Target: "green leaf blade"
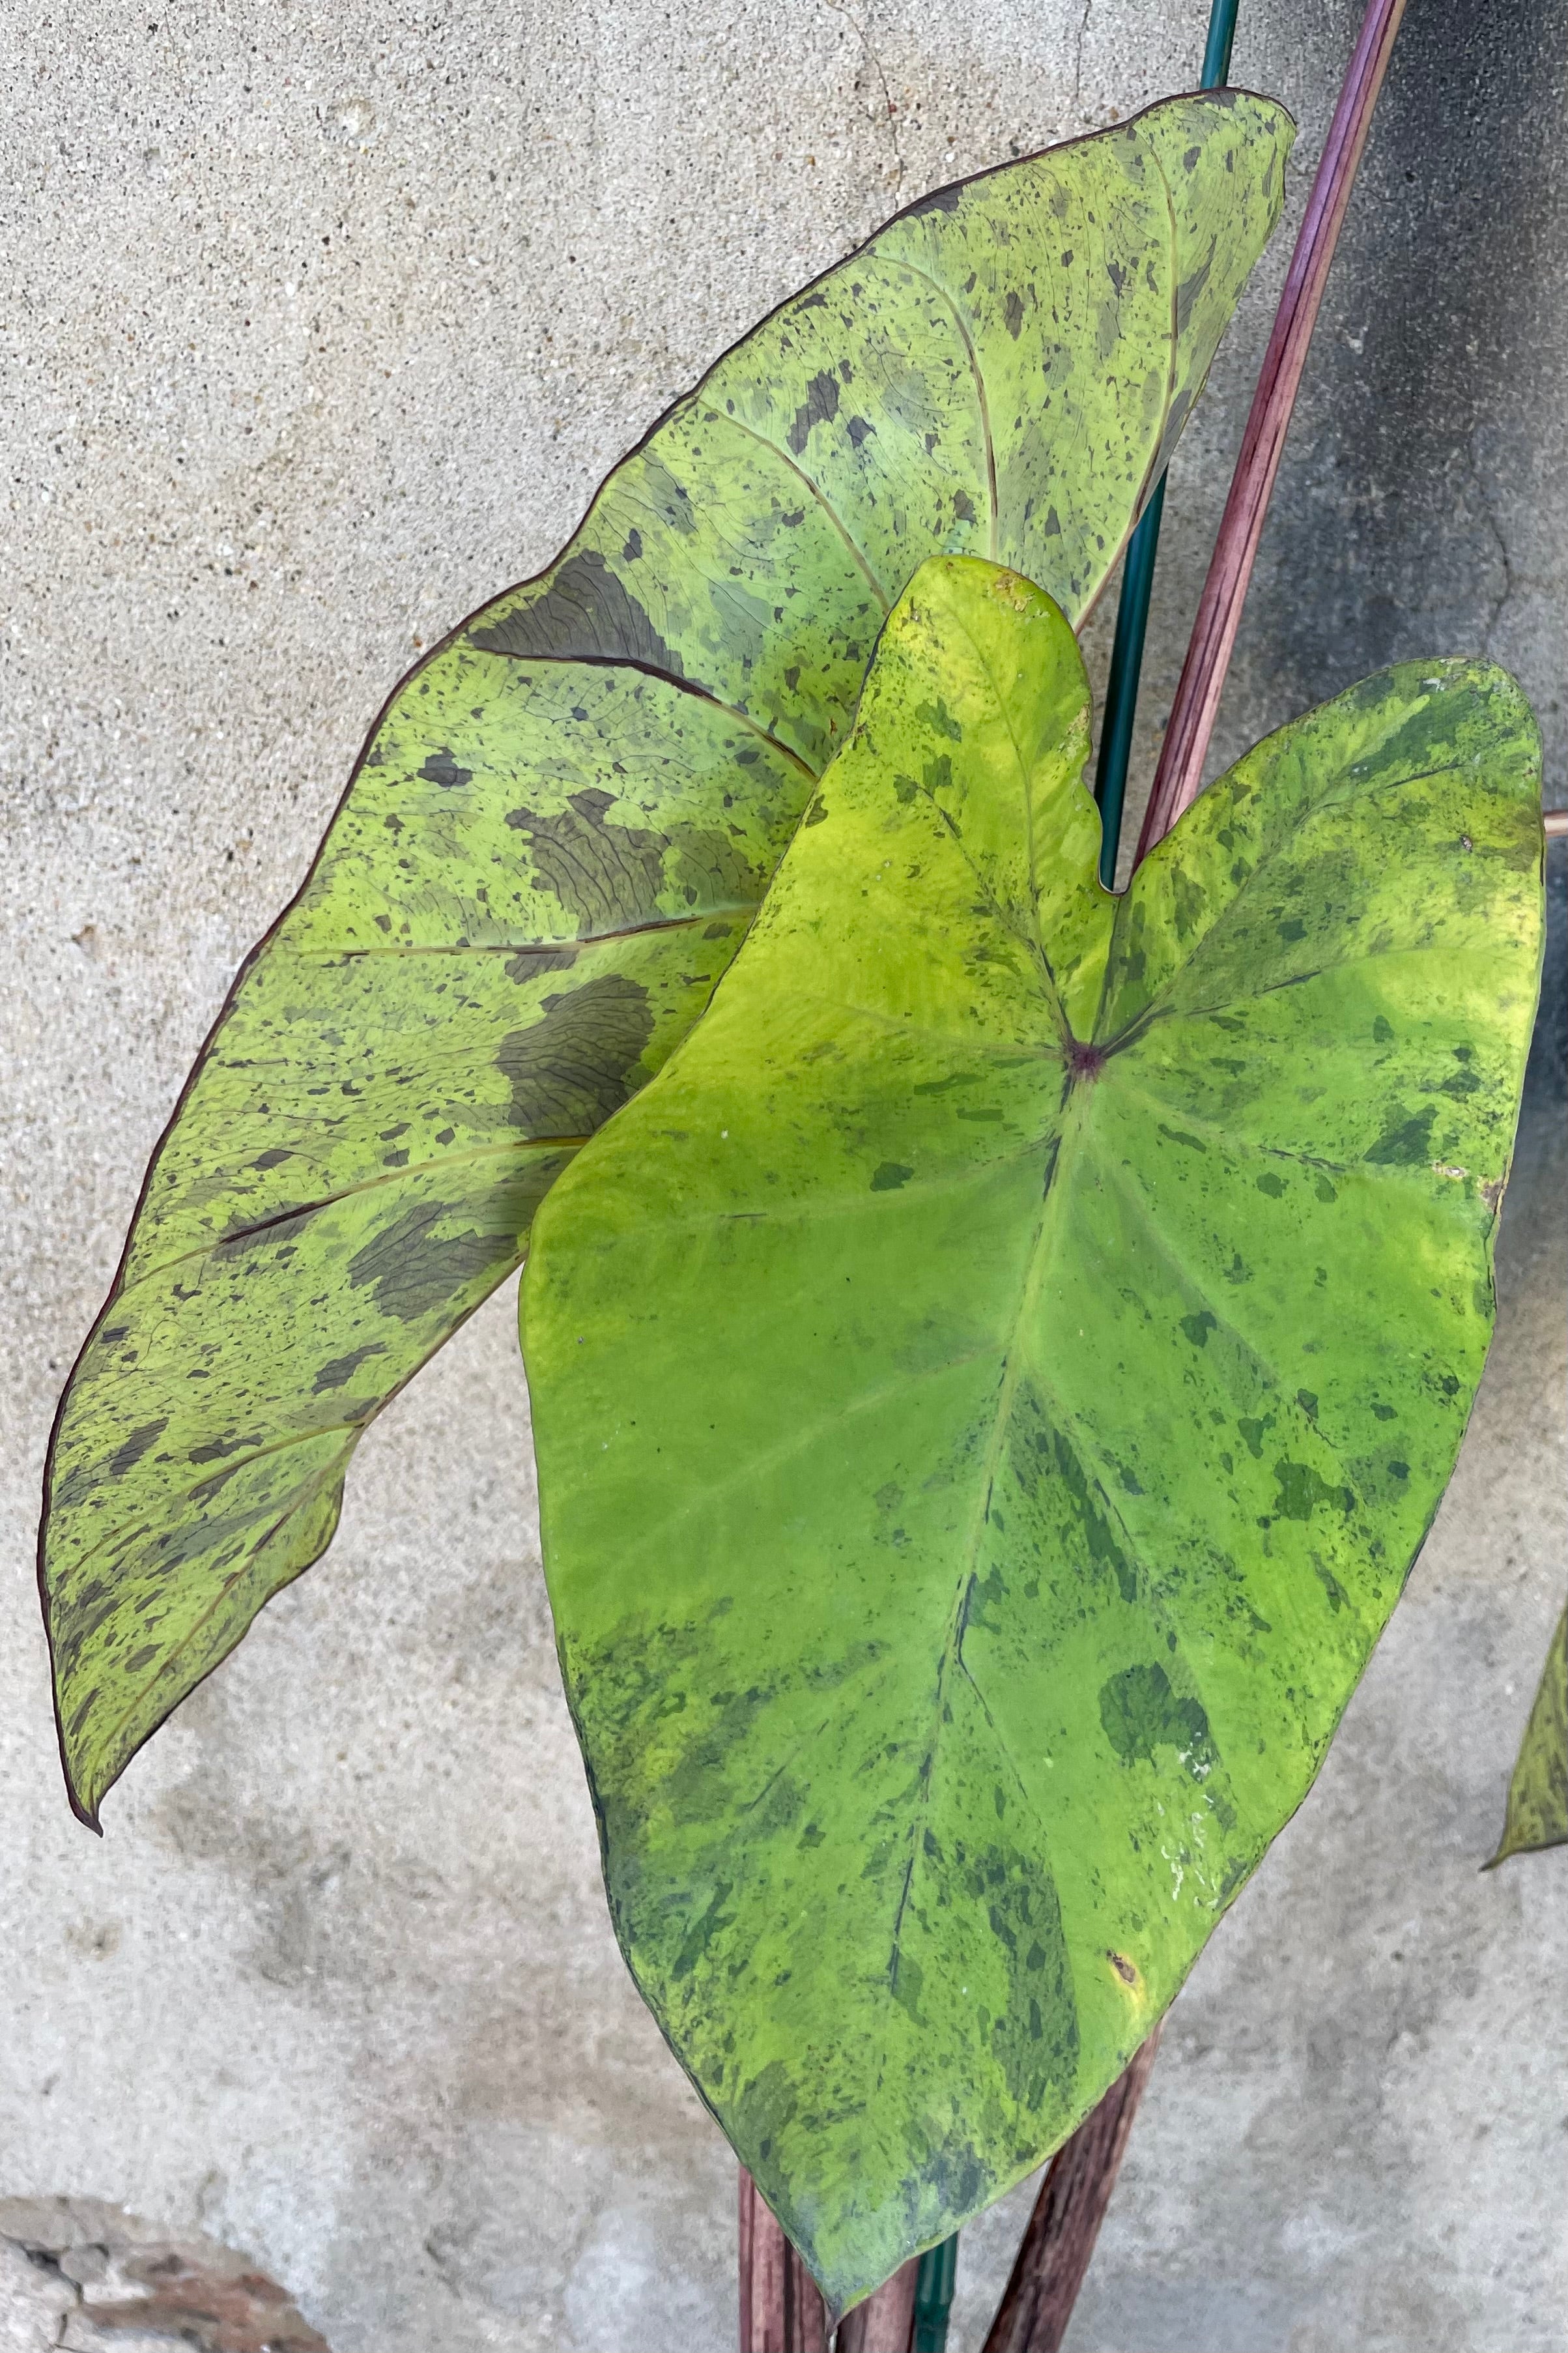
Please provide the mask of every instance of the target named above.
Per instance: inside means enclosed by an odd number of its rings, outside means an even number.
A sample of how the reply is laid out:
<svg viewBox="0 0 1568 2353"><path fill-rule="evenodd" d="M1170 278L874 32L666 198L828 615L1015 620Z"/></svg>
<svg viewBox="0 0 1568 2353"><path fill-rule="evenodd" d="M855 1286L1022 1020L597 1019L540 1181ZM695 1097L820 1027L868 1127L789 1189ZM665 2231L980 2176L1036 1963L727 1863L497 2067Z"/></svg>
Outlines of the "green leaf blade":
<svg viewBox="0 0 1568 2353"><path fill-rule="evenodd" d="M1203 799L1121 902L1100 891L1084 762L1087 688L1066 621L1016 576L952 557L921 571L885 631L856 723L702 1027L567 1173L542 1210L523 1302L547 1567L565 1672L603 1826L606 1882L622 1947L672 2043L833 2299L849 2303L1037 2163L1091 2107L1163 2011L1223 1909L1302 1796L1427 1527L1458 1449L1491 1324L1490 1250L1540 971L1539 749L1529 715L1503 674L1458 663L1389 673L1270 739Z"/></svg>
<svg viewBox="0 0 1568 2353"><path fill-rule="evenodd" d="M1554 1631L1509 1790L1504 1829L1498 1849L1485 1868L1492 1869L1513 1854L1542 1851L1568 1841L1568 1614L1564 1612Z"/></svg>
<svg viewBox="0 0 1568 2353"><path fill-rule="evenodd" d="M246 965L157 1154L113 1294L73 1377L53 1443L41 1559L68 1780L88 1819L142 1738L243 1633L258 1606L321 1551L322 1496L337 1489L358 1433L523 1255L532 1209L566 1154L653 1073L706 1006L852 712L878 630L917 563L937 549L997 543L1051 583L1076 617L1102 585L1279 206L1289 121L1264 100L1172 100L1133 123L939 193L763 322L615 470L567 550L542 576L487 606L400 686L377 724L302 894ZM1207 272L1196 307L1180 293L1194 269ZM353 1356L352 1386L316 1382ZM409 1263L405 1287L384 1281L389 1258Z"/></svg>

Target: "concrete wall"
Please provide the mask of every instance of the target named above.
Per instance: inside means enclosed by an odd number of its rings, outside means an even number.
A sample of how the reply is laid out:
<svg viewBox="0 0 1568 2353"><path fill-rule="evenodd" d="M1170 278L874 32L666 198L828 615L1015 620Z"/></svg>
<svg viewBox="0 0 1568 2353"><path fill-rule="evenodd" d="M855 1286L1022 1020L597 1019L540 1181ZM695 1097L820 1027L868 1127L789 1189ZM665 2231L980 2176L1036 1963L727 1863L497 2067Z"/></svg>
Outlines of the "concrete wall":
<svg viewBox="0 0 1568 2353"><path fill-rule="evenodd" d="M15 290L3 327L7 633L0 712L5 828L4 1638L0 1640L0 2192L94 2194L253 2249L342 2353L658 2353L731 2342L731 2163L626 1981L605 1920L587 1804L558 1689L535 1546L527 1413L506 1295L478 1318L362 1447L336 1544L135 1764L96 1843L68 1818L56 1768L29 1563L34 1500L54 1393L110 1277L145 1157L238 957L296 884L369 719L413 654L489 592L547 560L621 448L749 321L927 185L1130 111L1194 77L1205 10L1115 0L743 0L731 9L272 0L4 3L9 118L0 200ZM1177 2008L1071 2341L1072 2353L1532 2353L1568 2347L1562 2052L1568 1855L1478 1878L1563 1583L1564 1174L1561 1041L1539 1065L1505 1231L1500 1338L1454 1491L1319 1787L1219 1931ZM1215 751L1227 755L1305 703L1401 655L1488 649L1517 670L1546 723L1551 797L1567 801L1563 575L1568 558L1563 58L1568 0L1413 0L1288 457ZM1175 468L1139 735L1146 777L1288 248L1283 236L1260 271ZM1351 0L1244 0L1236 79L1281 94L1301 121L1297 214L1354 26ZM1000 2211L965 2236L957 2342L976 2346L1021 2218Z"/></svg>

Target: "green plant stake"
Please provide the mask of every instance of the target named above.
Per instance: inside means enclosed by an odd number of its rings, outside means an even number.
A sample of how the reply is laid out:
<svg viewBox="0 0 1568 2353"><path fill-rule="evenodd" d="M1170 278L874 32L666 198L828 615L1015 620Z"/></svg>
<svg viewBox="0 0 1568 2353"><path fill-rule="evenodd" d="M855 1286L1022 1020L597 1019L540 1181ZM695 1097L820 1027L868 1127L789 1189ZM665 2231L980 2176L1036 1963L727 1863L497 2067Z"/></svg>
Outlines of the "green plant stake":
<svg viewBox="0 0 1568 2353"><path fill-rule="evenodd" d="M541 577L486 606L409 675L384 710L303 892L245 965L154 1157L115 1287L72 1375L51 1441L40 1564L68 1784L86 1821L138 1746L331 1538L348 1462L366 1426L521 1258L535 1207L582 1142L645 1083L699 1018L745 933L820 772L847 732L877 633L917 565L932 552L972 549L1023 566L1078 617L1106 579L1201 384L1240 286L1278 216L1291 126L1277 105L1230 96L1171 100L1128 124L927 196L739 343L612 474L566 551Z"/></svg>
<svg viewBox="0 0 1568 2353"><path fill-rule="evenodd" d="M1161 476L1130 543L1125 560L1107 690L1103 733L1094 790L1103 825L1099 876L1106 890L1114 888L1127 778L1153 578L1163 519L1167 477Z"/></svg>
<svg viewBox="0 0 1568 2353"><path fill-rule="evenodd" d="M911 2353L945 2353L951 2309L955 2287L960 2237L954 2232L921 2256L917 2282Z"/></svg>
<svg viewBox="0 0 1568 2353"><path fill-rule="evenodd" d="M1199 87L1205 91L1219 88L1228 83L1239 0L1213 0Z"/></svg>
<svg viewBox="0 0 1568 2353"><path fill-rule="evenodd" d="M1095 790L1103 828L1100 871L1101 882L1109 890L1114 886L1125 793L1155 564L1163 519L1166 477L1161 474L1127 548L1108 682ZM1200 82L1203 90L1218 89L1227 83L1239 0L1214 0Z"/></svg>
<svg viewBox="0 0 1568 2353"><path fill-rule="evenodd" d="M885 628L850 743L829 771L708 1018L559 1183L542 1214L522 1298L546 1565L565 1679L595 1796L616 1931L656 2017L835 2307L853 2302L1022 2177L1092 2108L1161 2016L1216 1920L1309 1786L1449 1477L1492 1325L1491 1247L1536 1000L1542 935L1539 740L1518 689L1488 664L1437 660L1381 674L1268 739L1205 794L1114 901L1098 883L1099 819L1084 785L1089 692L1071 628L1039 589L983 561L945 557L924 565Z"/></svg>

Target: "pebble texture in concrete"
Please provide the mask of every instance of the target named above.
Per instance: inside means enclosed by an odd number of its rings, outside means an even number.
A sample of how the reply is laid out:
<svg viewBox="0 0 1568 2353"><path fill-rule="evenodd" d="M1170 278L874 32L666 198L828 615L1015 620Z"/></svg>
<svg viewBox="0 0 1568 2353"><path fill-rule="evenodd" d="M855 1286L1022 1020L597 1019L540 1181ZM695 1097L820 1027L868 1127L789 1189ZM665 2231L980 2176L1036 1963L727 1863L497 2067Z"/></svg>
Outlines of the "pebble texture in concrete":
<svg viewBox="0 0 1568 2353"><path fill-rule="evenodd" d="M58 1784L28 1563L35 1495L54 1395L110 1275L146 1156L237 960L295 886L376 705L424 643L554 551L614 457L752 319L929 185L1131 111L1194 78L1205 10L1104 0L786 0L778 7L323 5L323 0L3 4L9 119L0 206L15 290L0 335L7 605L0 725L7 845L3 1176L7 1221L0 1755L5 1813L0 2191L98 2196L251 2249L341 2353L658 2353L732 2342L732 2164L625 1979L604 1915L589 1809L560 1697L535 1547L527 1413L506 1295L478 1318L362 1447L338 1541L135 1764L96 1843L69 1819ZM1479 1877L1563 1581L1563 1175L1561 1039L1541 1058L1504 1234L1500 1340L1453 1492L1319 1787L1220 1930L1177 2007L1070 2341L1071 2353L1558 2353L1568 2345L1563 2015L1568 1854ZM1486 649L1518 670L1546 725L1551 797L1568 801L1563 684L1568 491L1564 0L1414 0L1341 253L1223 714L1215 760L1384 660ZM1146 781L1289 245L1284 235L1260 269L1174 470L1136 756ZM1355 27L1350 0L1243 0L1236 79L1282 96L1301 122L1291 227ZM965 2235L954 2343L977 2347L1022 2219L1018 2198Z"/></svg>

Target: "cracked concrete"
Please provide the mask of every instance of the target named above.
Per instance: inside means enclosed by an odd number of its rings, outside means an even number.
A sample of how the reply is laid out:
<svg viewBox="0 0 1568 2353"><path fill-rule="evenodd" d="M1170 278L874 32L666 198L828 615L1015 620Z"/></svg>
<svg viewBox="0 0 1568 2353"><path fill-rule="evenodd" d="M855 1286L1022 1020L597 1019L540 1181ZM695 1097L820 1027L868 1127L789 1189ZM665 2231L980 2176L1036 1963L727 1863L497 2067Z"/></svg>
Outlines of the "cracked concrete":
<svg viewBox="0 0 1568 2353"><path fill-rule="evenodd" d="M1475 444L1479 435L1472 435L1470 448L1471 469L1486 520L1494 536L1502 576L1499 590L1487 618L1481 642L1482 649L1490 657L1494 639L1503 614L1514 592L1514 580L1508 545L1501 524L1488 497L1486 474L1478 461Z"/></svg>
<svg viewBox="0 0 1568 2353"><path fill-rule="evenodd" d="M1073 99L1075 109L1082 109L1082 72L1084 47L1087 39L1093 0L1084 0L1083 9L1078 30L1074 60Z"/></svg>
<svg viewBox="0 0 1568 2353"><path fill-rule="evenodd" d="M534 1545L531 1466L508 1294L479 1316L366 1440L337 1543L135 1764L94 1842L67 1815L58 1780L27 1557L53 1394L111 1271L146 1155L237 961L294 887L375 707L417 649L490 591L546 560L613 459L746 323L924 187L1133 110L1197 74L1206 9L1100 0L867 0L668 14L657 5L327 9L321 0L62 11L2 0L11 73L4 227L16 286L3 343L8 603L0 715L7 822L3 1182L7 1202L0 1751L7 1815L0 2191L101 2197L251 2249L341 2353L654 2353L731 2341L731 2165L625 1978L603 1915L590 1813L561 1703ZM1177 2006L1071 2340L1072 2353L1564 2353L1563 2081L1550 2026L1563 2008L1568 1858L1546 1855L1479 1879L1563 1581L1563 1193L1561 1039L1542 1062L1506 1221L1500 1338L1455 1488L1317 1789L1221 1929ZM1222 716L1216 758L1381 661L1486 644L1521 676L1543 717L1552 797L1568 802L1565 93L1568 2L1424 0L1408 17L1322 319ZM1174 468L1134 759L1147 778L1288 248L1267 256ZM1298 216L1357 12L1243 0L1235 76L1285 98L1303 130L1290 199ZM1016 2199L965 2234L955 2344L974 2348L1020 2226ZM1110 603L1088 640L1103 672Z"/></svg>
<svg viewBox="0 0 1568 2353"><path fill-rule="evenodd" d="M825 5L848 19L860 40L867 64L876 78L880 95L880 109L874 106L869 111L873 121L886 128L893 158L893 169L888 178L888 185L896 203L903 185L906 167L900 137L899 111L885 69L863 21L841 0L825 0Z"/></svg>

